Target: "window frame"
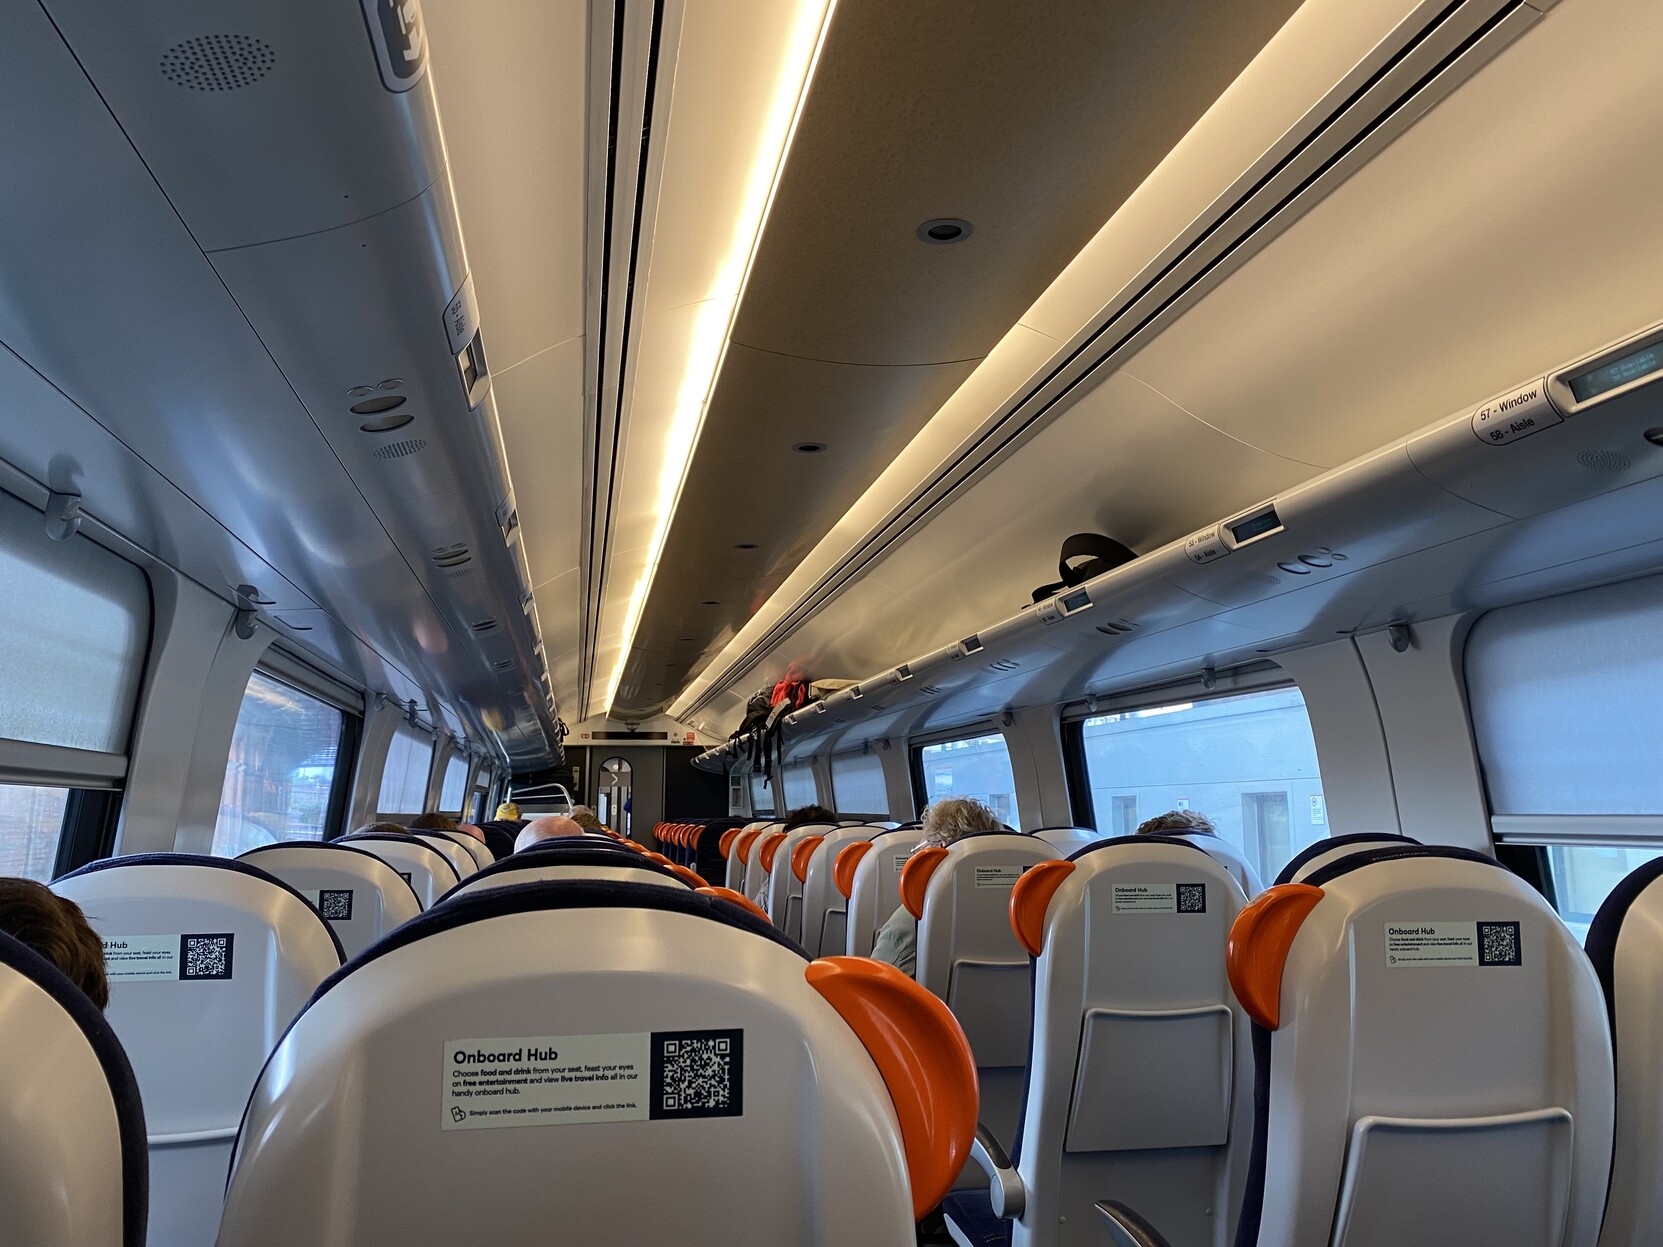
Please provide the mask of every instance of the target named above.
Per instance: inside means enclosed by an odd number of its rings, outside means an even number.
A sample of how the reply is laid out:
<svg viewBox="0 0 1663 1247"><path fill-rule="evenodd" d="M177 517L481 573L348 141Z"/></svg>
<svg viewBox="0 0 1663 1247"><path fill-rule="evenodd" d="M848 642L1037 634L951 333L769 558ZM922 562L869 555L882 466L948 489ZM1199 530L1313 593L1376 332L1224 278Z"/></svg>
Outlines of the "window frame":
<svg viewBox="0 0 1663 1247"><path fill-rule="evenodd" d="M250 672L241 696L246 698L248 684L258 677L277 683L300 695L329 706L339 712L341 725L336 741L335 761L328 795L324 805L324 819L320 843L336 839L346 833L348 816L363 730L362 699L292 656L280 651L268 650ZM226 745L228 754L233 742L228 738ZM358 711L352 709L355 699ZM239 720L242 705L239 699Z"/></svg>
<svg viewBox="0 0 1663 1247"><path fill-rule="evenodd" d="M920 734L908 738L908 770L911 787L913 818L921 818L928 804L922 757L923 749L932 746L993 736L997 736L1004 742L1013 773L1013 787L1012 802L1017 824L1021 824L1021 809L1014 783L1015 762L1004 727L998 719L984 718L949 729Z"/></svg>
<svg viewBox="0 0 1663 1247"><path fill-rule="evenodd" d="M1060 731L1070 810L1076 826L1098 829L1083 738L1084 722L1099 715L1131 713L1181 702L1194 703L1291 688L1304 694L1291 674L1273 662L1257 662L1214 674L1210 687L1200 675L1063 704L1060 714Z"/></svg>

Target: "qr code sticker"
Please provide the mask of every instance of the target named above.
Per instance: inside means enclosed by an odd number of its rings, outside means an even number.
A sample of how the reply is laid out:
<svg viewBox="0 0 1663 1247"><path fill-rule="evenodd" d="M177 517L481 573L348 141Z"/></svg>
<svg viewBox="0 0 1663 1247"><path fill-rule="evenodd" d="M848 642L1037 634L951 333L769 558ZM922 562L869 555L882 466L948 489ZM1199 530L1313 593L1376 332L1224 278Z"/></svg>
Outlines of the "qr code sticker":
<svg viewBox="0 0 1663 1247"><path fill-rule="evenodd" d="M180 980L228 980L232 978L232 960L234 936L230 933L186 934L181 936Z"/></svg>
<svg viewBox="0 0 1663 1247"><path fill-rule="evenodd" d="M326 890L319 891L318 911L323 918L334 921L351 921L353 908L353 891L349 889L339 890Z"/></svg>
<svg viewBox="0 0 1663 1247"><path fill-rule="evenodd" d="M1190 913L1200 914L1206 912L1206 889L1204 884L1177 884L1177 912L1181 914Z"/></svg>
<svg viewBox="0 0 1663 1247"><path fill-rule="evenodd" d="M743 1109L743 1030L723 1030L653 1033L651 1056L650 1116L654 1119L741 1116Z"/></svg>
<svg viewBox="0 0 1663 1247"><path fill-rule="evenodd" d="M1479 941L1479 965L1484 966L1522 966L1520 939L1520 922L1477 922Z"/></svg>

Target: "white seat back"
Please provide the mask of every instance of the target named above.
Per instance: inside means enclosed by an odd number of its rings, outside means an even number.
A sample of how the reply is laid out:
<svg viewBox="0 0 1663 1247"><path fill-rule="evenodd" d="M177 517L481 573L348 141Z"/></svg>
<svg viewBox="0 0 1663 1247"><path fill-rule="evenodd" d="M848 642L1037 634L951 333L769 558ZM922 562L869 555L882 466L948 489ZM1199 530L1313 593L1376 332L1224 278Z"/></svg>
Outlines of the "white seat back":
<svg viewBox="0 0 1663 1247"><path fill-rule="evenodd" d="M365 832L342 837L334 843L347 844L373 854L389 864L414 890L424 909L431 906L442 895L461 881L461 876L444 853L414 836L385 833Z"/></svg>
<svg viewBox="0 0 1663 1247"><path fill-rule="evenodd" d="M687 889L686 883L643 855L609 849L583 846L565 849L526 850L502 861L464 881L441 899L445 902L492 888L502 888L543 880L577 879L604 880Z"/></svg>
<svg viewBox="0 0 1663 1247"><path fill-rule="evenodd" d="M477 868L482 869L494 863L495 857L483 842L461 831L444 831L438 833L460 844L473 858Z"/></svg>
<svg viewBox="0 0 1663 1247"><path fill-rule="evenodd" d="M114 1032L90 1000L50 963L10 936L0 935L0 1207L6 1242L33 1247L137 1247L144 1242L146 1183L145 1122L134 1075Z"/></svg>
<svg viewBox="0 0 1663 1247"><path fill-rule="evenodd" d="M840 955L844 952L848 899L837 889L834 877L837 856L846 846L868 840L881 831L870 825L853 824L839 827L827 833L808 859L802 891L802 943L811 956Z"/></svg>
<svg viewBox="0 0 1663 1247"><path fill-rule="evenodd" d="M837 984L858 976L872 1004L896 997L927 1006L913 983L807 961L765 923L726 903L680 889L546 882L456 898L424 914L326 987L299 1018L259 1080L240 1135L218 1247L361 1247L365 1245L533 1247L552 1240L608 1244L792 1243L808 1247L912 1247L919 1206L944 1194L947 1178L913 1192L907 1175L921 1166L901 1135L896 1102L878 1057L839 1011ZM637 1173L642 1156L676 1177L672 1190L643 1189ZM950 1034L944 1029L925 1040L947 1060ZM973 1102L971 1067L962 1059L962 1100ZM959 1096L943 1096L936 1107L950 1115ZM458 1198L458 1191L490 1191L490 1198Z"/></svg>
<svg viewBox="0 0 1663 1247"><path fill-rule="evenodd" d="M928 878L918 916L916 980L948 1005L965 1032L975 1056L982 1101L981 1120L1001 1139L1013 1136L1029 1045L1031 993L1030 956L1017 940L1010 923L1010 895L1016 881L1027 867L1060 857L1052 845L1015 832L989 832L969 835L948 846ZM927 849L907 864L914 872L928 864ZM904 897L910 875L902 880Z"/></svg>
<svg viewBox="0 0 1663 1247"><path fill-rule="evenodd" d="M753 834L755 828L747 827L739 831L730 842L725 862L723 885L733 891L742 891L744 876L746 865L744 851L755 838Z"/></svg>
<svg viewBox="0 0 1663 1247"><path fill-rule="evenodd" d="M769 874L766 909L775 925L800 944L802 937L802 909L804 878L799 878L793 866L793 855L804 841L822 836L836 828L832 823L813 823L800 826L789 831L774 851L773 868Z"/></svg>
<svg viewBox="0 0 1663 1247"><path fill-rule="evenodd" d="M129 1056L142 1093L148 1130L150 1176L149 1239L174 1247L211 1247L232 1139L255 1077L284 1029L322 980L342 964L342 950L331 928L301 895L269 874L240 862L197 855L152 854L102 860L55 881L53 890L78 904L104 942L111 991L107 1017Z"/></svg>
<svg viewBox="0 0 1663 1247"><path fill-rule="evenodd" d="M746 896L761 903L767 898L767 888L775 859L769 847L777 846L786 834L778 824L774 823L760 830L759 834L745 852L746 860L746 870L742 892Z"/></svg>
<svg viewBox="0 0 1663 1247"><path fill-rule="evenodd" d="M1616 1104L1613 1166L1599 1247L1643 1247L1656 1241L1663 1222L1663 1039L1658 1020L1663 1017L1663 881L1663 857L1643 864L1613 890L1594 917L1585 946L1604 991L1615 1046Z"/></svg>
<svg viewBox="0 0 1663 1247"><path fill-rule="evenodd" d="M1051 845L1062 856L1066 857L1092 843L1107 838L1093 829L1069 826L1041 828L1029 833L1035 838Z"/></svg>
<svg viewBox="0 0 1663 1247"><path fill-rule="evenodd" d="M1323 839L1305 849L1289 861L1278 874L1274 882L1280 884L1304 881L1307 876L1350 854L1370 849L1400 845L1414 845L1420 842L1409 837L1391 833L1353 833Z"/></svg>
<svg viewBox="0 0 1663 1247"><path fill-rule="evenodd" d="M1019 889L1011 913L1031 920L1029 949L1035 947L1032 1060L1016 1140L1006 1139L1027 1194L1025 1210L1013 1227L1013 1247L1094 1247L1104 1240L1092 1205L1106 1197L1132 1201L1176 1245L1226 1247L1233 1232L1249 1161L1252 1121L1252 1058L1249 1026L1227 980L1223 949L1246 896L1225 865L1180 838L1148 835L1100 841L1065 862L1043 865Z"/></svg>
<svg viewBox="0 0 1663 1247"><path fill-rule="evenodd" d="M387 862L359 847L331 842L298 841L259 847L236 859L269 873L305 896L331 925L348 959L356 956L390 930L420 913L422 906L413 889Z"/></svg>
<svg viewBox="0 0 1663 1247"><path fill-rule="evenodd" d="M479 869L479 864L470 850L445 833L429 831L418 831L413 833L414 837L438 851L451 865L460 880L464 880Z"/></svg>
<svg viewBox="0 0 1663 1247"><path fill-rule="evenodd" d="M1195 845L1211 856L1230 872L1249 899L1263 890L1263 883L1252 863L1229 841L1215 834L1197 833L1179 833L1177 837Z"/></svg>
<svg viewBox="0 0 1663 1247"><path fill-rule="evenodd" d="M848 897L845 951L850 956L871 956L878 931L900 905L899 879L907 861L923 836L917 827L899 829L873 837L854 872Z"/></svg>
<svg viewBox="0 0 1663 1247"><path fill-rule="evenodd" d="M1229 965L1233 987L1255 1025L1257 1105L1254 1152L1238 1243L1318 1247L1595 1247L1612 1160L1612 1056L1599 985L1588 959L1541 894L1487 857L1460 849L1394 846L1351 854L1293 884L1271 889L1244 911L1232 933Z"/></svg>

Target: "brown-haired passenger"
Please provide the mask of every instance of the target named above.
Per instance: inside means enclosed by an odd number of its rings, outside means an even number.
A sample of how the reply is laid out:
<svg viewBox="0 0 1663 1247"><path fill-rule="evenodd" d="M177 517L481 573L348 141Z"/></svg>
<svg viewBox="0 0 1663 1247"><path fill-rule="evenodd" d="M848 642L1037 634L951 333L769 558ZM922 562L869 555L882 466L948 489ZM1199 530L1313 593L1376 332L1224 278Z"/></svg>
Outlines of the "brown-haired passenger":
<svg viewBox="0 0 1663 1247"><path fill-rule="evenodd" d="M0 932L14 937L53 964L83 991L101 1011L108 1006L109 992L100 937L93 931L79 906L36 882L22 878L0 877Z"/></svg>
<svg viewBox="0 0 1663 1247"><path fill-rule="evenodd" d="M459 829L455 820L441 813L424 813L413 818L409 824L409 831L451 831Z"/></svg>
<svg viewBox="0 0 1663 1247"><path fill-rule="evenodd" d="M838 818L836 813L824 806L812 804L787 812L780 830L789 831L801 826L817 823L836 823Z"/></svg>

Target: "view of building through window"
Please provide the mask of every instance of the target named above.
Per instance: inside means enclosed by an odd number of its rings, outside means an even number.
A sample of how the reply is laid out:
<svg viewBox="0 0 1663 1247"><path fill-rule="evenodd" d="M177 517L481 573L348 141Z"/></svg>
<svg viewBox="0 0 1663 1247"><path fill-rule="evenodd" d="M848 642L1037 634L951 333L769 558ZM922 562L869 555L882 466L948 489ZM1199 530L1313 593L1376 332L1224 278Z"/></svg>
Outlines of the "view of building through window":
<svg viewBox="0 0 1663 1247"><path fill-rule="evenodd" d="M1096 828L1106 834L1131 834L1142 821L1172 809L1194 809L1208 816L1221 836L1239 847L1267 884L1292 856L1330 833L1310 721L1299 690L1292 687L1094 716L1079 727Z"/></svg>
<svg viewBox="0 0 1663 1247"><path fill-rule="evenodd" d="M323 838L344 720L341 710L256 671L247 684L228 755L212 850L213 854L233 857L258 846L290 840Z"/></svg>
<svg viewBox="0 0 1663 1247"><path fill-rule="evenodd" d="M1000 821L1020 831L1014 781L1008 748L1002 734L994 734L921 746L918 756L926 804L943 797L966 796L975 798L987 804Z"/></svg>
<svg viewBox="0 0 1663 1247"><path fill-rule="evenodd" d="M0 784L0 875L29 878L42 882L51 880L70 790L64 788Z"/></svg>

